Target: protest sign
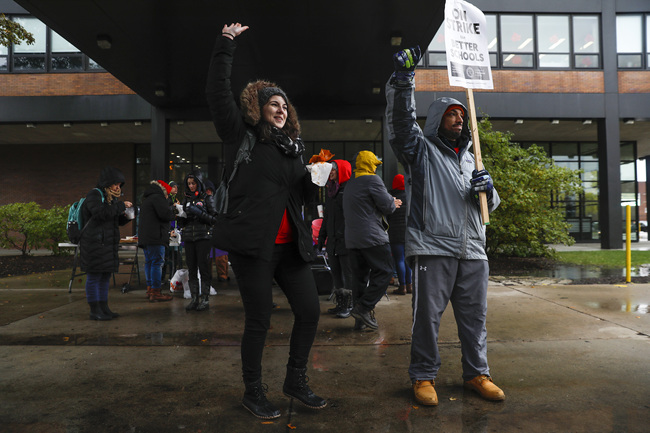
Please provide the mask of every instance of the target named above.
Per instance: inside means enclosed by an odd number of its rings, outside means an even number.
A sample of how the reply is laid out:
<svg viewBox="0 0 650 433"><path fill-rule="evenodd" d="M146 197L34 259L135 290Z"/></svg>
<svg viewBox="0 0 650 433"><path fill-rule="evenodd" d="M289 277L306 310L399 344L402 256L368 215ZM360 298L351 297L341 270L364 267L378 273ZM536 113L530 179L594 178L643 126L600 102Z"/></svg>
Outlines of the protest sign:
<svg viewBox="0 0 650 433"><path fill-rule="evenodd" d="M466 91L475 165L477 171L483 170L483 166L472 88L492 89L493 85L487 37L485 16L479 9L467 2L460 0L447 0L445 7L445 38L448 75L451 86L465 87ZM484 225L489 225L489 213L486 192L479 192L479 202L481 217Z"/></svg>
<svg viewBox="0 0 650 433"><path fill-rule="evenodd" d="M487 89L492 89L493 85L487 37L485 16L480 10L466 1L458 0L447 0L445 7L445 38L448 72L450 85L468 88Z"/></svg>

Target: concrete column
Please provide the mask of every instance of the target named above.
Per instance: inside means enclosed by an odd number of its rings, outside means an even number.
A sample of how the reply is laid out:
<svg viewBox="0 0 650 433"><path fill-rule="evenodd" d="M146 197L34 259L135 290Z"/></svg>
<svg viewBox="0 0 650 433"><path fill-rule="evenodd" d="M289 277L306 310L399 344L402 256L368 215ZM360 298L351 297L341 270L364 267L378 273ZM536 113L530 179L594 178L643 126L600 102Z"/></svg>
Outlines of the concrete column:
<svg viewBox="0 0 650 433"><path fill-rule="evenodd" d="M163 110L152 105L151 126L151 154L150 158L151 170L151 179L168 181L168 171L167 167L169 159L169 137L170 133L169 122L166 118Z"/></svg>
<svg viewBox="0 0 650 433"><path fill-rule="evenodd" d="M601 235L601 249L619 249L623 247L622 234L623 229L621 207L620 154L619 100L618 91L618 75L616 37L616 10L615 2L603 2L602 21L601 26L603 33L602 44L604 81L605 93L605 118L598 121L599 188L600 193L599 208Z"/></svg>

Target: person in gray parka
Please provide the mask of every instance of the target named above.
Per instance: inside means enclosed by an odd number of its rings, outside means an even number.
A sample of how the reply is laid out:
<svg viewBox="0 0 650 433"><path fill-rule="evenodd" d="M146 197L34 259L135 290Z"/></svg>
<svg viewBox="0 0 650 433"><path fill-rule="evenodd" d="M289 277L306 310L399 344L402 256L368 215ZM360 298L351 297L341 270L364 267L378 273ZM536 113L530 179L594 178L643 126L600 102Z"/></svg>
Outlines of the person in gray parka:
<svg viewBox="0 0 650 433"><path fill-rule="evenodd" d="M441 365L437 342L440 319L449 301L453 307L461 345L464 387L479 393L485 399L497 401L506 399L504 393L492 381L487 361L486 330L487 290L489 269L485 249L485 228L481 220L478 197L480 191L487 193L489 212L495 210L501 201L487 170L476 171L474 155L470 151L471 143L466 107L455 99L443 97L431 103L423 131L417 124L413 82L415 66L420 58L420 51L417 47L400 51L394 55L395 71L386 86L387 109L386 114L390 145L401 163L407 168L406 187L410 200L406 239L406 255L413 265L414 277L412 342L409 372L416 400L422 405L438 405L438 399L434 388L436 376Z"/></svg>
<svg viewBox="0 0 650 433"><path fill-rule="evenodd" d="M355 319L355 329L363 329L367 327L373 330L379 328L373 313L375 306L386 292L394 267L390 249L386 217L394 212L401 204L401 200L395 198L390 195L380 177L375 174L377 167L382 163L372 152L364 150L359 152L355 162L354 179L349 181L343 200L343 212L345 219L345 243L349 256L349 263L352 274L353 307L350 313Z"/></svg>

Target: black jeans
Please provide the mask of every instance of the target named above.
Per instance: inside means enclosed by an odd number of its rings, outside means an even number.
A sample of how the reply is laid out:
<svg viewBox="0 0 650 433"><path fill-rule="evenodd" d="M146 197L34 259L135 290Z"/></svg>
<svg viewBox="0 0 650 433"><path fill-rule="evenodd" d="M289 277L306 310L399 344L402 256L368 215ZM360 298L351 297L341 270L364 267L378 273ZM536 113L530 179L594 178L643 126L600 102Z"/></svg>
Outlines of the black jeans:
<svg viewBox="0 0 650 433"><path fill-rule="evenodd" d="M287 298L294 316L294 321L291 335L288 365L297 368L306 368L309 355L316 333L320 312L319 298L310 265L302 259L294 243L276 244L271 261L230 252L229 258L236 277L243 303L245 315L245 326L241 344L242 371L244 382L251 382L261 378L261 360L273 308L272 281L275 280Z"/></svg>
<svg viewBox="0 0 650 433"><path fill-rule="evenodd" d="M352 272L352 286L354 301L367 310L373 310L375 306L386 292L388 285L393 274L394 266L389 244L360 249L349 249L349 261Z"/></svg>
<svg viewBox="0 0 650 433"><path fill-rule="evenodd" d="M189 280L190 288L193 295L195 290L199 289L199 281L198 273L200 273L201 281L200 288L200 292L209 295L210 288L212 284L211 277L211 261L209 257L211 246L210 240L206 239L190 242L186 241L184 246L186 257L186 261L189 273Z"/></svg>

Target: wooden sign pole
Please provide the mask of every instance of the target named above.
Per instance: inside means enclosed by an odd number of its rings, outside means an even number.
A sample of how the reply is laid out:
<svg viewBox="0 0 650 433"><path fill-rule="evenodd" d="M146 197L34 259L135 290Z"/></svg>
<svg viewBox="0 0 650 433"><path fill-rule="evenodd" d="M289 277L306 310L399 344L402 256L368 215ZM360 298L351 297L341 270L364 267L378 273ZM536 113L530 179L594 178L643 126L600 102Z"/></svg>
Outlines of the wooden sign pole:
<svg viewBox="0 0 650 433"><path fill-rule="evenodd" d="M470 117L470 125L473 147L473 151L475 158L475 162L476 170L479 171L484 169L481 153L480 142L477 123L473 93L472 88L466 88L466 94L468 105L468 109ZM481 216L484 225L489 225L489 215L486 192L482 191L479 194L479 201Z"/></svg>

